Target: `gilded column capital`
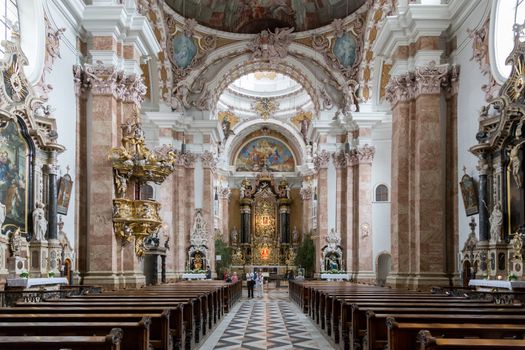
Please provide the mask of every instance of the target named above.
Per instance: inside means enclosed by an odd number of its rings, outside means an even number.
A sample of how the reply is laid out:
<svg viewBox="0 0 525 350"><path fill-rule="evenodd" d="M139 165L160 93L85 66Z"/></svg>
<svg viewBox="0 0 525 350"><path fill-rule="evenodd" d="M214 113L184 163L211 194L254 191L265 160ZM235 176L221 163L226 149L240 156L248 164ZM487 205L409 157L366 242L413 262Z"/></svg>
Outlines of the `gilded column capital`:
<svg viewBox="0 0 525 350"><path fill-rule="evenodd" d="M428 65L416 68L414 75L415 79L415 97L425 94L440 94L442 86L446 84L448 76L449 70L449 65L437 65L435 61L431 61Z"/></svg>
<svg viewBox="0 0 525 350"><path fill-rule="evenodd" d="M334 166L338 169L343 168L347 166L347 159L346 154L345 152L341 150L332 154L332 160L334 164Z"/></svg>
<svg viewBox="0 0 525 350"><path fill-rule="evenodd" d="M366 164L372 162L375 154L375 147L365 144L364 146L354 149L349 152L345 153L346 162L347 166L354 166L360 164Z"/></svg>
<svg viewBox="0 0 525 350"><path fill-rule="evenodd" d="M305 185L307 186L302 186L300 190L300 194L301 198L303 201L312 199L313 193L313 189L311 185Z"/></svg>
<svg viewBox="0 0 525 350"><path fill-rule="evenodd" d="M123 70L117 70L114 65L105 65L101 62L98 62L94 65L90 64L76 65L73 68L73 76L75 87L75 92L77 96L81 96L90 91L94 95L109 95L125 102L140 104L143 102L147 90L142 77L135 74L130 74L126 75Z"/></svg>
<svg viewBox="0 0 525 350"><path fill-rule="evenodd" d="M406 102L413 98L414 87L413 74L409 73L403 74L391 77L385 88L385 97L387 101L393 105L395 105L400 102Z"/></svg>
<svg viewBox="0 0 525 350"><path fill-rule="evenodd" d="M221 187L218 191L219 198L228 200L229 201L231 197L231 189L228 187Z"/></svg>
<svg viewBox="0 0 525 350"><path fill-rule="evenodd" d="M316 153L313 160L315 171L318 171L320 169L324 169L328 168L328 166L330 159L330 153L325 150L320 151L322 152Z"/></svg>
<svg viewBox="0 0 525 350"><path fill-rule="evenodd" d="M213 170L214 172L216 169L217 162L213 153L207 150L206 150L200 155L200 159L204 168Z"/></svg>
<svg viewBox="0 0 525 350"><path fill-rule="evenodd" d="M365 145L359 148L357 148L357 158L360 164L361 163L371 163L373 160L375 153L375 147L367 144L365 144Z"/></svg>
<svg viewBox="0 0 525 350"><path fill-rule="evenodd" d="M180 151L178 154L177 152L176 164L180 166L183 166L187 168L193 168L197 159L197 157L194 153L190 152L186 152L182 153Z"/></svg>

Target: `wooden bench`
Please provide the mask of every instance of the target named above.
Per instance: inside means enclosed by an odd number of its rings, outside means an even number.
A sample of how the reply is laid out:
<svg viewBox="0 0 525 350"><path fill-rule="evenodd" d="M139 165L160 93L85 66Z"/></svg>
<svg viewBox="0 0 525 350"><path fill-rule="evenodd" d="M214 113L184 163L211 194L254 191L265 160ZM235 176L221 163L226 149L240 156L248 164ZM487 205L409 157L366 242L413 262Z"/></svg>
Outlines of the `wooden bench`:
<svg viewBox="0 0 525 350"><path fill-rule="evenodd" d="M492 323L486 324L470 323L399 323L392 317L387 317L388 337L388 350L394 350L417 349L418 345L418 333L422 330L430 331L430 333L438 334L442 338L477 338L502 339L507 338L524 339L525 333L525 324L519 324L506 323L498 324ZM376 344L375 348L380 347Z"/></svg>
<svg viewBox="0 0 525 350"><path fill-rule="evenodd" d="M44 350L55 349L86 350L121 350L122 330L118 328L114 328L105 336L0 336L0 348L3 350L40 349Z"/></svg>
<svg viewBox="0 0 525 350"><path fill-rule="evenodd" d="M446 338L434 338L428 330L422 330L419 334L420 350L457 350L466 349L476 350L480 349L501 350L521 350L525 349L525 340L505 339L468 339Z"/></svg>
<svg viewBox="0 0 525 350"><path fill-rule="evenodd" d="M55 322L72 323L108 322L112 323L127 322L140 322L145 317L151 318L150 331L150 344L153 348L166 350L170 349L169 326L169 315L166 311L165 313L154 313L150 314L142 313L131 313L127 314L123 313L117 314L89 314L91 313L80 314L40 313L28 314L6 313L0 314L0 322L32 322L51 323Z"/></svg>
<svg viewBox="0 0 525 350"><path fill-rule="evenodd" d="M0 336L83 336L105 336L110 333L113 329L120 328L123 333L121 344L122 349L150 350L149 337L151 319L148 317L144 317L138 322L0 322Z"/></svg>

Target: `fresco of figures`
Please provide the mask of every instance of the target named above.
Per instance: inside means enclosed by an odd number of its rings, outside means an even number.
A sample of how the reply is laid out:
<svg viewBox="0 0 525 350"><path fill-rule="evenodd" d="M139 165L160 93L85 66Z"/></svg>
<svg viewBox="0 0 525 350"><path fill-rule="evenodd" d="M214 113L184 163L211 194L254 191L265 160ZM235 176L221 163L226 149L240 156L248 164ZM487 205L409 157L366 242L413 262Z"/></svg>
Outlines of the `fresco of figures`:
<svg viewBox="0 0 525 350"><path fill-rule="evenodd" d="M254 139L245 144L241 149L236 159L236 171L257 172L262 171L285 172L293 172L295 169L295 163L293 155L289 148L282 142L274 138L265 136Z"/></svg>
<svg viewBox="0 0 525 350"><path fill-rule="evenodd" d="M312 0L308 1L302 0L166 0L167 4L176 11L187 18L194 18L201 24L212 28L231 32L252 33L258 33L263 30L268 29L272 30L276 28L293 27L297 31L303 31L329 24L336 18L342 18L355 11L367 1L365 0Z"/></svg>
<svg viewBox="0 0 525 350"><path fill-rule="evenodd" d="M28 147L24 139L13 121L8 121L0 125L0 217L1 225L12 224L20 227L23 231L27 232L26 220L27 204L28 153Z"/></svg>

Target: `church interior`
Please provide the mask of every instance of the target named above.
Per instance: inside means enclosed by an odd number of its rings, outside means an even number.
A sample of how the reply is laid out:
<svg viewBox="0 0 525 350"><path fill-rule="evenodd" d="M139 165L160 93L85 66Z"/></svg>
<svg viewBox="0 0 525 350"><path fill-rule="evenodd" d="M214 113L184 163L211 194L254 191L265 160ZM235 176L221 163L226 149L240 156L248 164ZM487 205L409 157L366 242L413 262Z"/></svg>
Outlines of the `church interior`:
<svg viewBox="0 0 525 350"><path fill-rule="evenodd" d="M0 349L9 349L369 349L525 349L525 277L523 271L525 228L525 2L516 0L0 0L0 234Z"/></svg>

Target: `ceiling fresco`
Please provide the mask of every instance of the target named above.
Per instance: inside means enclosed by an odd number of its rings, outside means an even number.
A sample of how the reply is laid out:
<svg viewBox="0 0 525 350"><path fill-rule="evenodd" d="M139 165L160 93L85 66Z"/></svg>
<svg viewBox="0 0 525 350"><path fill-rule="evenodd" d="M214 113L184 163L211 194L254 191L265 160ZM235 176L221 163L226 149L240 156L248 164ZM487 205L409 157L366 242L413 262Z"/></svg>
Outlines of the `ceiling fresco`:
<svg viewBox="0 0 525 350"><path fill-rule="evenodd" d="M294 27L296 32L314 29L328 24L337 18L343 18L351 14L361 7L368 0L164 0L171 8L186 18L194 18L202 25L219 30L238 33L250 33L255 34L267 29L272 31L276 28Z"/></svg>

